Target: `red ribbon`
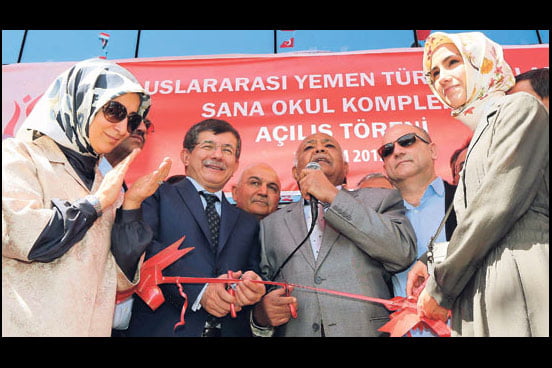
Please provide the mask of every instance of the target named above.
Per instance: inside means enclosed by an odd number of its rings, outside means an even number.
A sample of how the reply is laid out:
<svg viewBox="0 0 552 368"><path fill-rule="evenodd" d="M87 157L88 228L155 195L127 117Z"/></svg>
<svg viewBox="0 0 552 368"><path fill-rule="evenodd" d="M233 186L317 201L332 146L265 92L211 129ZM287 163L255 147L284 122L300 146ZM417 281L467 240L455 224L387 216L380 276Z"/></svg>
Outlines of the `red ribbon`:
<svg viewBox="0 0 552 368"><path fill-rule="evenodd" d="M177 284L181 295L185 300L181 313L180 321L174 325L174 329L185 324L184 317L188 302L187 297L182 288L181 283L220 283L229 284L242 282L242 279L231 278L230 270L227 279L199 277L168 277L162 275L162 270L195 248L177 249L185 237L183 237L143 263L141 270L139 284L130 290L117 294L117 304L136 293L154 312L165 300L159 285L169 283ZM249 280L255 283L284 287L289 294L289 287L311 290L312 291L383 304L389 311L395 311L390 316L390 321L381 327L379 331L390 333L391 337L398 337L407 335L412 328L424 328L432 330L437 336L444 337L450 336L450 329L445 322L418 316L417 309L417 297L411 298L397 297L390 299L375 298L362 295L321 288L316 288L297 284L280 282L257 280ZM296 318L296 310L290 308L293 318ZM234 292L231 287L228 292Z"/></svg>
<svg viewBox="0 0 552 368"><path fill-rule="evenodd" d="M184 298L184 303L183 307L181 311L180 320L178 323L176 323L173 329L173 331L177 329L176 328L185 324L184 315L187 308L188 303L188 299L186 294L184 293L182 285L179 283L177 283L180 295Z"/></svg>

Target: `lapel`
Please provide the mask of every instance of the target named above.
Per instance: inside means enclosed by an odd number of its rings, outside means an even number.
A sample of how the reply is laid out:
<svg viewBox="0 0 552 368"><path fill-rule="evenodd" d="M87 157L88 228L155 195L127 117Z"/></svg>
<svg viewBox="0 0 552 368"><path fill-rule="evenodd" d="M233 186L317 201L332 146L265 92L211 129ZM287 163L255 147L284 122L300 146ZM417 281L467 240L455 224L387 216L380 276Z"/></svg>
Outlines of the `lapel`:
<svg viewBox="0 0 552 368"><path fill-rule="evenodd" d="M199 194L193 184L186 178L177 184L176 183L177 190L181 197L184 204L189 210L208 242L210 243L210 232L204 208ZM223 192L221 204L221 218L219 234L219 245L216 247L218 255L226 244L239 218L240 211L228 202Z"/></svg>
<svg viewBox="0 0 552 368"><path fill-rule="evenodd" d="M217 254L220 253L226 244L240 216L240 210L228 202L223 192L222 196L221 207L221 218L219 238L219 244L217 248Z"/></svg>
<svg viewBox="0 0 552 368"><path fill-rule="evenodd" d="M90 191L76 172L71 165L64 154L61 150L57 145L54 140L47 136L42 136L35 141L44 147L43 151L45 156L48 161L63 164L65 171L80 185L89 193ZM100 177L103 178L101 175L98 175L98 171L97 169L92 189L93 190L97 189L101 180Z"/></svg>
<svg viewBox="0 0 552 368"><path fill-rule="evenodd" d="M456 217L454 208L446 221L445 226L446 240L449 241L456 227L457 223ZM454 195L456 190L456 186L452 185L447 182L443 180L445 188L445 212L449 207L449 206L453 205Z"/></svg>
<svg viewBox="0 0 552 368"><path fill-rule="evenodd" d="M489 123L488 119L485 119L485 122L479 125L474 132L474 134L469 145L465 161L467 161L469 155L473 149L473 148L480 138L483 133L489 125Z"/></svg>
<svg viewBox="0 0 552 368"><path fill-rule="evenodd" d="M185 179L176 184L175 185L178 192L182 200L183 204L189 211L203 233L207 241L210 242L210 232L204 208L200 198L200 195L197 191L192 183L186 178Z"/></svg>
<svg viewBox="0 0 552 368"><path fill-rule="evenodd" d="M296 248L305 237L308 231L305 219L303 205L303 199L301 198L298 202L288 205L283 209L289 214L284 217L284 221L292 240L286 251L284 259ZM309 266L313 269L315 268L315 261L310 242L311 241L307 239L297 252L295 256L300 255L305 259Z"/></svg>
<svg viewBox="0 0 552 368"><path fill-rule="evenodd" d="M468 148L464 164L464 167L461 173L460 179L462 186L464 197L464 208L468 207L467 206L467 196L465 182L466 184L465 174L466 176L466 168L468 164L470 155L481 136L490 125L490 120L497 112L498 106L493 106L495 107L485 114L485 119L484 123L480 123L477 127L471 140Z"/></svg>
<svg viewBox="0 0 552 368"><path fill-rule="evenodd" d="M336 231L333 228L328 222L326 222L324 230L322 242L318 257L317 258L315 263L316 267L320 267L326 257L333 246L336 242L340 234Z"/></svg>
<svg viewBox="0 0 552 368"><path fill-rule="evenodd" d="M475 130L472 138L470 142L466 156L465 163L464 165L466 165L469 156L475 145L476 145L484 131L488 128L491 122L491 118L493 118L497 113L499 106L497 105L492 105L492 107L485 113L485 117L484 122L479 124Z"/></svg>

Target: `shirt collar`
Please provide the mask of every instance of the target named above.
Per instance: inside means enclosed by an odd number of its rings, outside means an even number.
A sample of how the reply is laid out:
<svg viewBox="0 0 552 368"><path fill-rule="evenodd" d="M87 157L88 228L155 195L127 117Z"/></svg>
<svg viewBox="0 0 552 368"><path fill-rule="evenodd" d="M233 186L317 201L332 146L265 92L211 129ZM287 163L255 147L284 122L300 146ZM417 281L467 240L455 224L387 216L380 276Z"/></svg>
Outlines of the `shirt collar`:
<svg viewBox="0 0 552 368"><path fill-rule="evenodd" d="M442 178L438 177L432 181L428 186L425 191L420 201L420 206L424 206L423 205L428 197L429 198L433 196L444 197L445 193L445 189L444 184ZM417 207L412 205L405 200L403 200L405 207L410 210Z"/></svg>
<svg viewBox="0 0 552 368"><path fill-rule="evenodd" d="M428 187L428 189L431 188L435 194L436 194L441 197L445 195L445 189L443 181L441 177L435 177L437 178L433 180Z"/></svg>
<svg viewBox="0 0 552 368"><path fill-rule="evenodd" d="M218 200L222 202L222 190L220 190L216 192L213 193L208 191L200 184L194 179L192 177L188 176L187 177L193 185L198 192L198 193L204 191L210 194L217 196Z"/></svg>

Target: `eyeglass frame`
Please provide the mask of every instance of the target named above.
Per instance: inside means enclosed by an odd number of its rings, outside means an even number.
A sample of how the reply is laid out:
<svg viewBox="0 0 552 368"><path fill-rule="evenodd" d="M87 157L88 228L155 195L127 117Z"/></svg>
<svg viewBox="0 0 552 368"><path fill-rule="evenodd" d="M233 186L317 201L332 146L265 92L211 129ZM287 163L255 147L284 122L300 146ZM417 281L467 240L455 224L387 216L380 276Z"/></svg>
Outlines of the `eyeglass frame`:
<svg viewBox="0 0 552 368"><path fill-rule="evenodd" d="M216 143L213 141L209 140L205 140L205 141L198 143L195 144L193 148L198 147L203 150L211 152L215 151L218 147L220 147L222 153L228 156L232 156L236 157L237 148L233 146L230 144L220 144ZM231 148L231 154L230 152L226 152L225 153L224 148ZM204 147L205 145L206 144L210 145L211 148Z"/></svg>

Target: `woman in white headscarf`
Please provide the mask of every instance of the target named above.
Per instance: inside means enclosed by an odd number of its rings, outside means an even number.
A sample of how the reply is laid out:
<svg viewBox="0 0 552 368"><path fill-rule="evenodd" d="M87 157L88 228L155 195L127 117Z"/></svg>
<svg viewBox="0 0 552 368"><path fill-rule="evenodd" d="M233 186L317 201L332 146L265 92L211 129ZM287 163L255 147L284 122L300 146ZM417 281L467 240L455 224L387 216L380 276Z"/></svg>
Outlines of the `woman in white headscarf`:
<svg viewBox="0 0 552 368"><path fill-rule="evenodd" d="M136 150L104 177L98 169L98 160L125 139L141 122L150 108L150 97L131 73L116 64L98 59L90 59L77 64L58 76L41 98L14 138L2 141L2 336L110 336L117 290L129 289L138 282L139 260L153 233L141 219L140 202L153 193L168 173L171 160L165 159L157 170L139 179L123 194L121 189L124 176L130 164L140 150Z"/></svg>
<svg viewBox="0 0 552 368"><path fill-rule="evenodd" d="M423 68L432 91L441 101L452 108L452 115L474 130L454 202L458 225L449 243L446 259L435 268L419 298L418 305L421 314L434 318L446 319L446 308L452 309L452 335L467 336L549 336L549 118L547 110L537 99L526 93L504 95L515 83L513 72L504 59L501 47L478 32L454 34L436 32L427 38L423 60Z"/></svg>

